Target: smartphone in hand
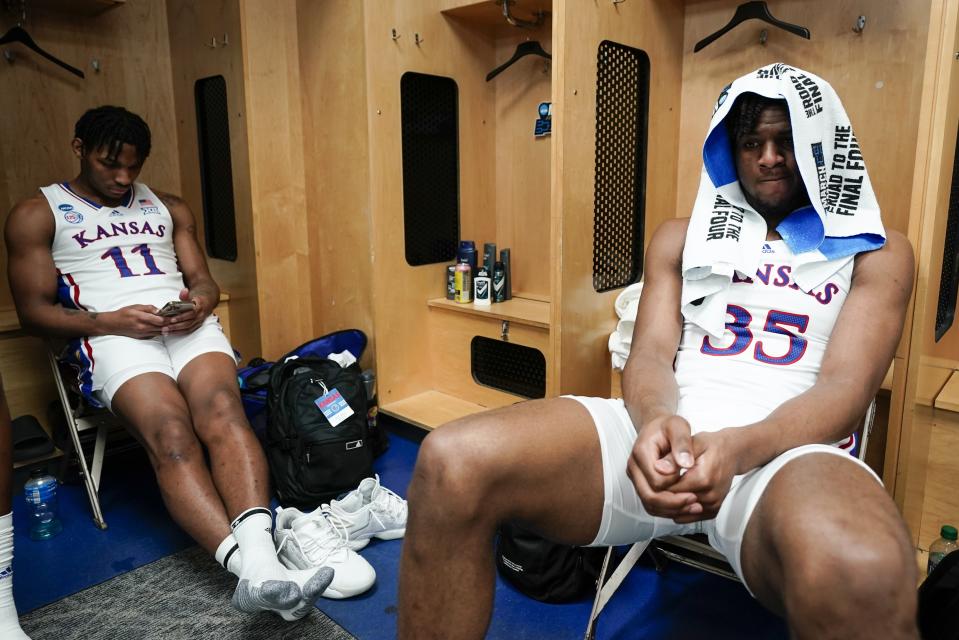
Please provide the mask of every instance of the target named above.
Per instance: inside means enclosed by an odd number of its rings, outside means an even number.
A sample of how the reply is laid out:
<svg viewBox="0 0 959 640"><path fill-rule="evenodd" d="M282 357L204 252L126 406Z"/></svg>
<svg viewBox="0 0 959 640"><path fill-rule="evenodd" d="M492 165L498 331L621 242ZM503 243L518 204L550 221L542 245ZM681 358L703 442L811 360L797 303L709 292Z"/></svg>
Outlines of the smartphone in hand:
<svg viewBox="0 0 959 640"><path fill-rule="evenodd" d="M187 301L181 301L177 300L175 301L171 301L167 303L158 311L158 315L166 317L178 315L178 314L195 309L195 305L191 302Z"/></svg>

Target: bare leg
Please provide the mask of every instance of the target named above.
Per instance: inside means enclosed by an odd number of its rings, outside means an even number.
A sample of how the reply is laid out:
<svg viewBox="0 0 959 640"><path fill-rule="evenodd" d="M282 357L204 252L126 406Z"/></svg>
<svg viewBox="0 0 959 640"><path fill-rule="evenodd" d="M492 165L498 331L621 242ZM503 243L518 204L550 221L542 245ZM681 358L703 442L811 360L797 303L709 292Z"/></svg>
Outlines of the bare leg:
<svg viewBox="0 0 959 640"><path fill-rule="evenodd" d="M765 606L787 617L793 639L867 638L918 639L916 623L917 564L908 533L895 506L882 487L862 468L831 454L808 454L792 461L776 474L760 500L746 530L742 550L743 569L748 585Z"/></svg>
<svg viewBox="0 0 959 640"><path fill-rule="evenodd" d="M401 560L399 638L482 638L491 614L494 579L491 544L496 525L505 520L520 520L555 540L575 544L588 544L596 537L602 514L604 488L599 441L591 418L585 408L574 400L560 398L526 403L473 416L442 426L423 440L409 492L409 519Z"/></svg>
<svg viewBox="0 0 959 640"><path fill-rule="evenodd" d="M212 555L221 541L230 534L229 520L222 500L216 489L206 464L201 446L194 432L191 415L181 391L170 377L159 373L147 373L132 378L121 386L112 400L112 408L145 447L155 472L164 502L173 520Z"/></svg>
<svg viewBox="0 0 959 640"><path fill-rule="evenodd" d="M234 606L244 611L273 610L288 620L298 619L307 613L332 579L332 571L328 569L297 577L289 574L276 559L270 529L272 518L268 508L268 487L262 450L252 433L243 413L235 377L235 365L226 355L211 353L194 358L180 374L180 387L166 375L153 373L137 376L123 384L113 398L113 410L121 416L144 444L151 459L166 506L174 520L211 554L233 532L243 556L241 579L233 598ZM207 466L198 434L209 448L214 470L213 475ZM231 528L227 507L231 516L244 515L243 523ZM195 417L188 406L188 400L198 413Z"/></svg>
<svg viewBox="0 0 959 640"><path fill-rule="evenodd" d="M268 469L263 451L246 418L237 384L235 362L223 353L208 353L191 360L180 373L178 383L191 411L194 431L209 453L212 480L230 518L234 520L233 530L240 557L238 576L241 580L232 602L238 608L247 612L270 607L288 620L295 620L307 614L332 579L332 570L287 571L277 560L271 533L272 515L269 511L269 488Z"/></svg>
<svg viewBox="0 0 959 640"><path fill-rule="evenodd" d="M227 514L231 519L250 507L269 505L269 487L268 468L263 451L245 416L236 379L236 368L231 358L221 353L209 353L195 358L181 372L178 383L192 414L195 433L208 451L213 482L226 508Z"/></svg>

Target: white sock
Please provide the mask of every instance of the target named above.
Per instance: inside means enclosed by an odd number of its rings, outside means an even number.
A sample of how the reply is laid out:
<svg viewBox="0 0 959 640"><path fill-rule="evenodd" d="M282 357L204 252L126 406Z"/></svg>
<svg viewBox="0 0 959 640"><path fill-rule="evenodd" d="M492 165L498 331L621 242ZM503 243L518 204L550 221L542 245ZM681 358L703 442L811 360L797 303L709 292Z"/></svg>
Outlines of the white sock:
<svg viewBox="0 0 959 640"><path fill-rule="evenodd" d="M300 588L286 573L285 569L277 559L272 534L272 514L267 508L255 507L242 512L232 523L231 527L243 557L238 584L233 596L233 605L239 610L250 613L262 610L284 611L296 606L300 603L302 593Z"/></svg>
<svg viewBox="0 0 959 640"><path fill-rule="evenodd" d="M0 517L0 638L7 640L30 640L19 625L18 616L13 597L13 570L12 566L14 542L12 512Z"/></svg>
<svg viewBox="0 0 959 640"><path fill-rule="evenodd" d="M218 563L234 575L240 577L241 556L239 552L239 546L233 534L232 533L225 537L218 547L215 553L215 558Z"/></svg>
<svg viewBox="0 0 959 640"><path fill-rule="evenodd" d="M254 587L268 580L288 580L283 567L277 558L272 533L272 514L268 509L258 507L249 509L240 514L232 523L233 534L243 558L242 569L239 576L241 580L248 579Z"/></svg>
<svg viewBox="0 0 959 640"><path fill-rule="evenodd" d="M239 550L239 546L234 536L230 533L220 544L215 553L215 559L220 565L239 578L242 570L242 555ZM307 584L317 573L317 569L306 569L302 570L286 568L286 573L303 591ZM306 593L307 589L304 593L304 597L310 595Z"/></svg>
<svg viewBox="0 0 959 640"><path fill-rule="evenodd" d="M240 579L233 600L234 607L249 612L265 609L272 610L288 621L298 620L307 615L314 607L314 603L332 582L333 570L329 568L304 570L288 570L277 560L272 534L269 532L269 551L281 577L268 578L257 585L246 571L245 550L241 551L240 538L251 537L259 552L263 554L263 539L252 525L246 524L251 520L261 526L267 522L272 526L272 514L266 511L267 521L262 518L262 509L253 509L243 513L233 522L234 533L226 537L220 544L215 553L215 560ZM291 605L289 598L291 580L299 599ZM249 549L251 545L247 543L245 548Z"/></svg>

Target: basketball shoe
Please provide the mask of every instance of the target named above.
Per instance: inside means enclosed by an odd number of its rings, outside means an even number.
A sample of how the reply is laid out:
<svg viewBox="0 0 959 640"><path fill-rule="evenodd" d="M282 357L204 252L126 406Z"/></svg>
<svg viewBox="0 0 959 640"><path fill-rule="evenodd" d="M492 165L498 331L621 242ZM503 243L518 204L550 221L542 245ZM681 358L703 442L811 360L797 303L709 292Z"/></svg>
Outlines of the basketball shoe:
<svg viewBox="0 0 959 640"><path fill-rule="evenodd" d="M332 599L343 599L363 593L374 584L376 577L373 567L349 547L349 537L345 523L336 523L337 516L330 514L321 508L305 514L297 509L277 507L274 535L278 558L283 565L291 570L329 567L334 570L332 582L320 595Z"/></svg>
<svg viewBox="0 0 959 640"><path fill-rule="evenodd" d="M372 478L365 478L357 488L338 500L333 499L328 506L329 512L337 516L339 521L345 523L348 528L349 545L354 550L359 550L366 546L372 537L388 540L404 537L407 519L407 504L405 500L380 484L379 475Z"/></svg>

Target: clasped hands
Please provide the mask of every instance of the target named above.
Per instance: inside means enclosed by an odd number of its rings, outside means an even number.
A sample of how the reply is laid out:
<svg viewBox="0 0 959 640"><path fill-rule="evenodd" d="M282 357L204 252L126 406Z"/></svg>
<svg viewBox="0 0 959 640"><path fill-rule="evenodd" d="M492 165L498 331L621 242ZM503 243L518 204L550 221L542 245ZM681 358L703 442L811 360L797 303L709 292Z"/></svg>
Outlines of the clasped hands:
<svg viewBox="0 0 959 640"><path fill-rule="evenodd" d="M652 515L671 519L680 524L710 519L716 516L736 474L736 457L730 435L734 430L725 430L692 434L689 423L677 414L654 419L642 426L627 464L627 473L648 512Z"/></svg>
<svg viewBox="0 0 959 640"><path fill-rule="evenodd" d="M172 316L160 316L158 308L152 305L137 304L123 307L114 311L101 314L111 335L120 335L140 339L147 339L159 336L188 334L197 329L212 312L216 302L208 300L203 295L191 295L190 289L182 288L179 294L179 300L193 303L193 308Z"/></svg>

